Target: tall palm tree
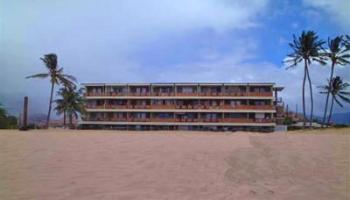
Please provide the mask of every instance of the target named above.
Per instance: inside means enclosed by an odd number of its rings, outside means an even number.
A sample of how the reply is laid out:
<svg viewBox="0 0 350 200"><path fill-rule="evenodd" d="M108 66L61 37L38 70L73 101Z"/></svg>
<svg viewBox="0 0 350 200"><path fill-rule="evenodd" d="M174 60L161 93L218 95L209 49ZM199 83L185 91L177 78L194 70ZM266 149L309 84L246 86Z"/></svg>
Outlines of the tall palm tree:
<svg viewBox="0 0 350 200"><path fill-rule="evenodd" d="M321 86L322 91L319 93L325 94L329 94L329 91L332 96L330 111L327 122L329 125L331 117L333 113L333 106L335 101L339 106L343 107L342 103L339 101L341 100L345 102L350 104L350 92L347 92L346 90L350 85L349 83L345 83L339 76L336 76L336 77L329 81L328 81L327 85L323 86Z"/></svg>
<svg viewBox="0 0 350 200"><path fill-rule="evenodd" d="M291 65L287 67L287 69L296 67L299 63L303 62L304 66L304 71L302 87L302 100L304 120L304 128L306 124L305 98L305 93L306 79L308 80L311 102L310 124L310 128L313 120L313 97L312 84L309 71L309 67L313 60L323 65L325 64L324 59L322 56L321 52L323 49L322 45L324 44L324 41L320 40L315 32L311 31L306 31L308 32L303 31L301 36L297 37L293 34L293 42L288 44L292 49L292 53L288 55L286 62L291 63Z"/></svg>
<svg viewBox="0 0 350 200"><path fill-rule="evenodd" d="M76 78L70 75L64 74L63 72L63 68L59 68L57 64L57 55L52 53L51 54L47 54L42 58L40 58L44 63L48 71L47 73L41 73L26 77L27 78L38 78L42 79L46 78L50 78L51 88L50 96L49 107L46 123L46 127L50 126L49 125L50 118L52 106L53 97L54 89L55 85L65 84L70 86L73 85L76 80Z"/></svg>
<svg viewBox="0 0 350 200"><path fill-rule="evenodd" d="M77 90L75 87L64 87L59 90L58 95L62 98L55 100L56 105L55 109L58 115L59 114L64 114L64 125L66 125L66 116L68 116L69 120L69 127L73 127L73 123L72 121L74 116L77 120L79 115L79 114L83 114L85 113L84 104L85 102L83 96L83 90L82 88Z"/></svg>
<svg viewBox="0 0 350 200"><path fill-rule="evenodd" d="M343 39L343 36L338 36L333 39L328 38L328 50L324 53L325 57L329 59L331 62L331 71L329 80L333 80L334 70L336 65L340 65L344 66L345 65L350 64L350 62L349 58L350 58L349 49L345 47L346 44ZM328 91L326 98L326 102L324 112L323 121L323 125L325 122L328 110L328 106L329 98L331 91ZM329 81L329 87L327 88L331 89L331 81Z"/></svg>

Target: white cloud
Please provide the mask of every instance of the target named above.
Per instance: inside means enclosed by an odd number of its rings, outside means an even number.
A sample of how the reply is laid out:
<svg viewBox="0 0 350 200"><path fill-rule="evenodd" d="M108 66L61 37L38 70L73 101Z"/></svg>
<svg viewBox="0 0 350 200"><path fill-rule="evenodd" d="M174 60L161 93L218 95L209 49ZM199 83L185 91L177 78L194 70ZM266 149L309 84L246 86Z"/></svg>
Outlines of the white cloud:
<svg viewBox="0 0 350 200"><path fill-rule="evenodd" d="M49 52L54 52L59 55L60 63L68 73L77 75L78 79L85 82L113 82L200 81L207 82L211 81L220 82L273 82L286 87L281 95L292 109L297 102L300 106L301 98L301 92L302 66L293 70L286 70L268 62L250 62L256 50L253 41L246 41L241 37L230 54L223 54L207 47L199 52L203 57L199 61L189 63L185 59L184 64L164 66L141 66L137 60L131 61L127 59L129 53L143 47L156 39L165 35L182 34L204 29L209 29L219 34L226 31L239 30L259 25L257 18L266 11L269 0L234 1L226 0L153 0L142 1L132 0L106 1L68 0L35 2L31 1L20 1L2 0L2 5L7 7L0 14L1 31L0 44L0 84L7 87L1 89L0 96L5 93L10 97L15 91L21 94L37 97L37 106L33 105L34 109L47 110L42 107L48 100L48 90L47 81L41 80L25 80L24 76L44 70L43 66L38 57ZM325 10L345 27L349 27L350 19L348 12L348 0L328 2L324 0L304 0L306 6ZM316 95L316 86L321 85L327 79L329 68L312 66L311 70ZM318 113L323 109L323 97L317 94L315 98L315 106ZM349 67L336 70L350 82ZM284 38L280 38L281 43L285 42Z"/></svg>
<svg viewBox="0 0 350 200"><path fill-rule="evenodd" d="M162 0L149 0L145 1L133 0L105 1L78 0L76 1L65 0L57 1L46 1L38 3L22 1L22 2L6 0L6 8L0 15L3 27L3 39L7 41L11 39L19 40L18 36L24 36L26 40L30 35L34 41L30 44L42 43L46 42L53 46L56 42L62 42L67 43L61 39L68 39L68 43L82 40L91 43L95 41L99 43L106 41L117 44L124 44L123 48L128 48L132 47L141 41L155 38L164 33L175 33L200 29L211 29L220 32L230 29L242 29L257 25L256 19L260 14L264 12L269 0L253 0L249 1L239 0ZM53 9L58 12L52 12Z"/></svg>
<svg viewBox="0 0 350 200"><path fill-rule="evenodd" d="M0 14L1 23L0 52L0 65L3 71L7 72L12 81L14 80L23 82L23 74L30 74L41 69L41 64L37 57L53 51L59 55L60 63L67 68L72 69L72 73L76 74L89 67L99 67L105 71L118 67L120 72L127 71L124 63L130 63L126 57L131 53L153 42L157 38L169 34L182 34L203 29L210 29L219 33L226 30L242 29L257 25L256 19L264 10L269 0L236 1L226 0L154 0L140 1L136 0L100 1L82 0L72 1L68 0L35 2L29 1L20 1L2 0L2 4L4 8ZM5 77L1 82L10 80Z"/></svg>
<svg viewBox="0 0 350 200"><path fill-rule="evenodd" d="M245 62L251 57L247 57L247 52L252 52L251 48L237 50L228 55L222 56L210 61L204 60L206 59L197 62L173 66L172 67L160 72L157 77L159 81L169 81L170 77L173 81L190 82L196 81L207 82L274 82L279 86L284 86L285 88L279 97L282 97L286 104L289 104L290 109L294 110L297 103L299 107L299 113L301 110L301 98L303 71L303 66L299 65L292 69L286 70L286 66L277 66L274 64L266 62L250 63ZM314 97L314 113L320 116L323 112L325 100L325 96L319 94L318 86L325 85L326 81L329 77L330 70L329 66L320 66L317 64L313 64L310 68L311 79L312 81ZM336 75L343 77L346 82L350 83L350 66L342 67L337 66ZM350 105L343 104L346 105L345 109L335 108L335 112L342 112L350 110ZM308 110L309 108L309 97L308 94L306 98ZM309 88L307 84L306 90L307 92Z"/></svg>
<svg viewBox="0 0 350 200"><path fill-rule="evenodd" d="M328 15L326 16L332 19L346 30L350 30L349 28L350 26L350 1L348 0L303 0L304 5L305 5L312 8L324 10Z"/></svg>

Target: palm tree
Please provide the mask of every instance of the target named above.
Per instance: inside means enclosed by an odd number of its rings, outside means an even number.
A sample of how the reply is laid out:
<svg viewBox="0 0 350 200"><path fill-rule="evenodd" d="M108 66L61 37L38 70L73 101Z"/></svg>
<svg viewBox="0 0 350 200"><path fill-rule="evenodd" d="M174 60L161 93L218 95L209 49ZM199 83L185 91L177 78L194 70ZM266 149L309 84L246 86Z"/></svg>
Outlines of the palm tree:
<svg viewBox="0 0 350 200"><path fill-rule="evenodd" d="M74 116L77 120L79 115L79 114L83 114L85 113L84 104L85 102L83 96L83 90L82 88L78 90L74 87L64 87L59 90L58 95L62 98L55 100L56 105L55 109L58 115L59 114L64 114L64 127L66 124L66 116L68 116L69 120L69 127L73 127L73 123L72 121Z"/></svg>
<svg viewBox="0 0 350 200"><path fill-rule="evenodd" d="M333 111L334 100L339 106L343 107L342 103L339 101L342 100L350 104L350 92L347 92L346 90L350 85L349 83L344 83L342 79L338 76L336 76L336 77L329 81L326 82L328 82L327 85L323 86L321 86L322 91L319 93L325 94L329 94L329 91L332 96L330 111L329 115L328 116L327 124L329 124Z"/></svg>
<svg viewBox="0 0 350 200"><path fill-rule="evenodd" d="M44 58L40 58L44 63L48 71L47 73L41 73L26 77L27 78L38 78L42 79L46 78L50 78L51 88L50 96L49 107L46 123L46 127L50 126L49 125L50 118L52 105L54 89L55 85L59 85L62 84L72 86L76 80L75 77L63 73L63 68L59 68L57 64L57 55L52 53L50 54L44 55Z"/></svg>
<svg viewBox="0 0 350 200"><path fill-rule="evenodd" d="M59 99L55 100L56 106L55 108L54 108L57 114L59 115L63 114L63 124L65 128L66 126L66 111L68 108L68 103L69 91L68 87L61 87L57 93L58 96L61 96L61 99Z"/></svg>
<svg viewBox="0 0 350 200"><path fill-rule="evenodd" d="M343 39L343 36L338 36L333 39L328 38L328 48L327 52L324 53L325 57L329 59L331 62L331 71L329 80L333 80L334 70L334 69L336 65L340 65L344 66L345 65L350 64L350 54L348 53L349 49L344 46L346 45ZM329 98L331 91L328 91L326 99L325 110L324 108L323 125L325 122L328 110L328 106ZM329 87L327 88L331 89L331 81L329 81Z"/></svg>
<svg viewBox="0 0 350 200"><path fill-rule="evenodd" d="M344 46L348 49L350 49L350 35L346 35L344 41L343 39Z"/></svg>
<svg viewBox="0 0 350 200"><path fill-rule="evenodd" d="M323 48L324 41L320 40L315 32L311 31L306 31L308 32L303 31L301 36L297 37L293 34L293 42L288 44L292 49L292 53L288 55L286 62L291 63L291 65L287 67L287 69L295 67L302 62L304 63L304 71L302 87L302 100L304 120L304 128L306 124L305 98L305 91L306 79L308 80L310 92L311 103L310 126L311 127L313 119L313 96L312 85L309 71L309 67L313 60L323 65L325 64L324 59L322 56L321 52Z"/></svg>

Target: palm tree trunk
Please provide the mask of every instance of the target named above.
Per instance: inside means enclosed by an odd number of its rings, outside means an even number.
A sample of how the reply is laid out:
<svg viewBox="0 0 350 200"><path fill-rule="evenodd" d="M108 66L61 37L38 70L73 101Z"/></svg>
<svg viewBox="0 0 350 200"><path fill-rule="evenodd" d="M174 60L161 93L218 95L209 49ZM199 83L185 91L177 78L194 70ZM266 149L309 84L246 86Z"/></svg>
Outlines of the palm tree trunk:
<svg viewBox="0 0 350 200"><path fill-rule="evenodd" d="M333 110L334 100L334 96L332 96L331 107L330 108L330 112L328 117L327 124L331 123L330 122Z"/></svg>
<svg viewBox="0 0 350 200"><path fill-rule="evenodd" d="M66 127L66 111L64 111L63 116L63 123L65 129Z"/></svg>
<svg viewBox="0 0 350 200"><path fill-rule="evenodd" d="M307 76L309 84L310 93L311 107L310 119L309 124L310 128L312 128L313 116L313 95L312 84L309 72L309 70L307 67L306 71L307 69Z"/></svg>
<svg viewBox="0 0 350 200"><path fill-rule="evenodd" d="M69 114L69 126L72 130L73 126L72 114Z"/></svg>
<svg viewBox="0 0 350 200"><path fill-rule="evenodd" d="M306 119L305 104L305 88L306 76L306 72L307 64L305 59L304 65L305 63L304 70L304 74L302 86L302 99L303 115L304 117L303 122L303 126L305 129L306 123Z"/></svg>
<svg viewBox="0 0 350 200"><path fill-rule="evenodd" d="M46 124L46 128L50 127L49 126L51 112L52 106L53 97L54 89L54 82L52 82L51 85L51 91L50 95L49 108L47 118Z"/></svg>
<svg viewBox="0 0 350 200"><path fill-rule="evenodd" d="M334 70L335 63L333 62L332 61L331 72L329 82L327 94L325 107L324 112L323 121L322 119L323 124L322 122L322 127L323 127L326 121L326 118L328 110L328 106L331 87L331 82L333 78Z"/></svg>

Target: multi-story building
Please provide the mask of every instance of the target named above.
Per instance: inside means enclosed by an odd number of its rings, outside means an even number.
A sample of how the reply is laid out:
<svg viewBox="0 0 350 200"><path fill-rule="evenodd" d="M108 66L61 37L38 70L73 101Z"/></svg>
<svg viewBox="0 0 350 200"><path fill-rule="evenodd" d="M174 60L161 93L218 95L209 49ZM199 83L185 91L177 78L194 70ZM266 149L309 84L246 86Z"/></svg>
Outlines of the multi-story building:
<svg viewBox="0 0 350 200"><path fill-rule="evenodd" d="M281 87L275 87L275 83L182 83L122 84L110 84L88 83L83 85L86 89L85 97L87 101L86 106L87 112L79 124L84 128L96 128L136 130L158 130L162 129L175 130L245 130L272 131L276 125L276 104L277 91L281 91Z"/></svg>

